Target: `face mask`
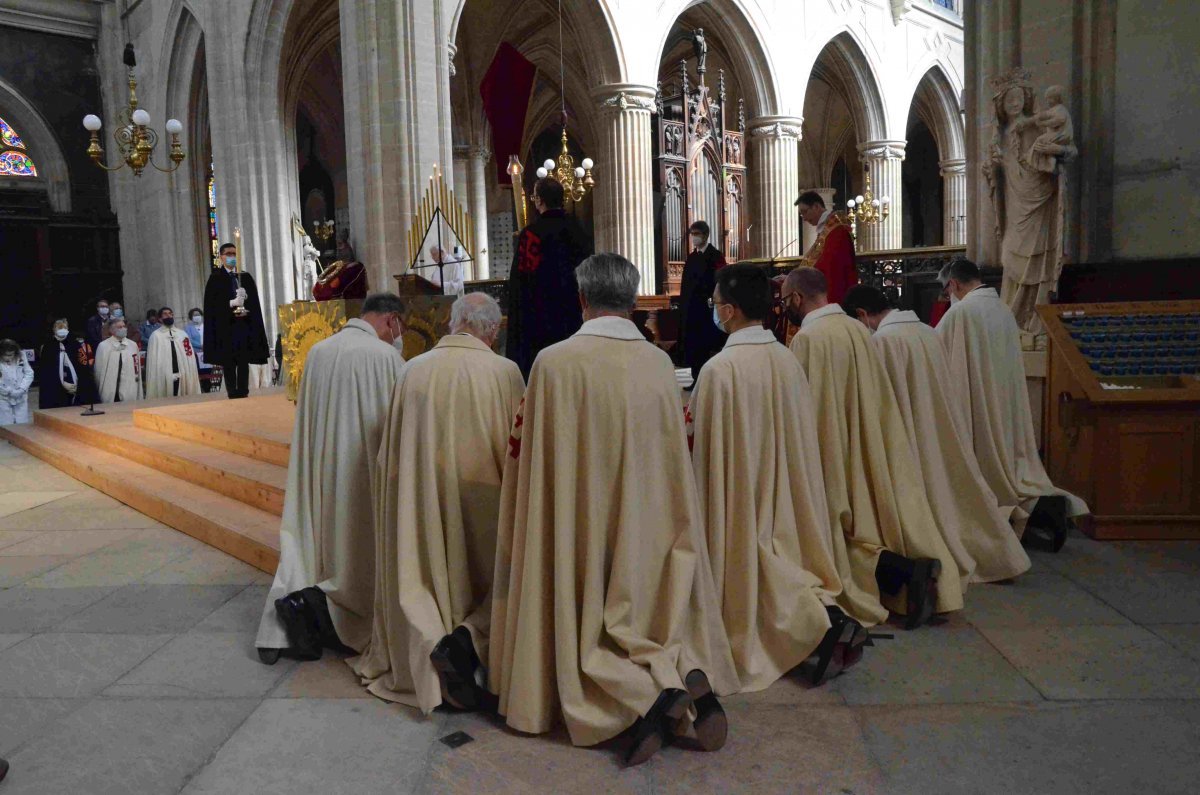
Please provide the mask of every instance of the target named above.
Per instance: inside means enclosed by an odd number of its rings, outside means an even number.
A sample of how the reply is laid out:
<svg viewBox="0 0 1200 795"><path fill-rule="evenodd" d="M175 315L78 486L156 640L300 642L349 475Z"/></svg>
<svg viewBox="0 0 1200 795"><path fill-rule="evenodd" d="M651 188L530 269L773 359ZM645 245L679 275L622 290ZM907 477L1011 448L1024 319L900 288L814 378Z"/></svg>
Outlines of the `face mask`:
<svg viewBox="0 0 1200 795"><path fill-rule="evenodd" d="M713 321L716 326L719 330L724 331L722 324L719 318L718 311L718 307L714 305L713 310Z"/></svg>
<svg viewBox="0 0 1200 795"><path fill-rule="evenodd" d="M236 257L230 256L226 256L225 261L226 267L233 268L236 264Z"/></svg>
<svg viewBox="0 0 1200 795"><path fill-rule="evenodd" d="M167 327L173 326L174 322L174 317L168 317L166 318L162 318L161 321L162 325L169 326Z"/></svg>
<svg viewBox="0 0 1200 795"><path fill-rule="evenodd" d="M202 323L202 316L198 314L192 316L192 322L198 325Z"/></svg>
<svg viewBox="0 0 1200 795"><path fill-rule="evenodd" d="M108 307L101 307L97 309L99 317L107 317L110 311Z"/></svg>
<svg viewBox="0 0 1200 795"><path fill-rule="evenodd" d="M125 339L128 332L124 327L120 329L114 330L113 335L119 339Z"/></svg>
<svg viewBox="0 0 1200 795"><path fill-rule="evenodd" d="M704 238L697 236L691 237L691 241L693 248L699 249L704 243Z"/></svg>
<svg viewBox="0 0 1200 795"><path fill-rule="evenodd" d="M61 341L66 339L69 333L69 329L61 328L56 330L55 330L54 334L57 339Z"/></svg>
<svg viewBox="0 0 1200 795"><path fill-rule="evenodd" d="M112 312L114 318L118 318L119 319L124 317L124 313L122 309L117 309Z"/></svg>

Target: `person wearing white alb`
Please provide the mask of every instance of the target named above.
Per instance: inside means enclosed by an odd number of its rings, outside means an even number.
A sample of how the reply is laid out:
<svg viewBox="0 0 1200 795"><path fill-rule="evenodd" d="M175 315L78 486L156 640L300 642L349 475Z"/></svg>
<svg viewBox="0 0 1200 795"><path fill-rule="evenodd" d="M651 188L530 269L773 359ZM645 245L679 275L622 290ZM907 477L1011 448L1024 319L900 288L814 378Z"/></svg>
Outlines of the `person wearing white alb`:
<svg viewBox="0 0 1200 795"><path fill-rule="evenodd" d="M31 416L28 405L28 394L34 378L33 370L26 360L18 344L10 339L0 340L0 426L31 422Z"/></svg>

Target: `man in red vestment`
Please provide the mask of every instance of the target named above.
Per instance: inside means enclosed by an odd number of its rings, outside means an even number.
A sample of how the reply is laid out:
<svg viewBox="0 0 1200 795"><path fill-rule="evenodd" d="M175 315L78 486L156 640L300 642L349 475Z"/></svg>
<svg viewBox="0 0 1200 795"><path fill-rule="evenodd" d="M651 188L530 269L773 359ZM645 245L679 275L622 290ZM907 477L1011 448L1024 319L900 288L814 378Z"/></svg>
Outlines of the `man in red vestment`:
<svg viewBox="0 0 1200 795"><path fill-rule="evenodd" d="M802 264L817 268L825 275L828 286L828 300L832 303L840 302L847 291L858 283L853 239L850 226L843 218L826 208L822 197L814 191L807 191L801 195L795 203L800 209L801 218L818 229L817 238L802 259Z"/></svg>

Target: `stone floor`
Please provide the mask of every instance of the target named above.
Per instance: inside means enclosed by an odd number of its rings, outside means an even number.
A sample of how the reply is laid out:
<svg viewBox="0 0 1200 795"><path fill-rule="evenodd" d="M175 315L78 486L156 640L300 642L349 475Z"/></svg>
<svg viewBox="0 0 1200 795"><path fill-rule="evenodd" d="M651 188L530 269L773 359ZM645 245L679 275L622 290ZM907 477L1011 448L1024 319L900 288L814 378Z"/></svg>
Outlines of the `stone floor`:
<svg viewBox="0 0 1200 795"><path fill-rule="evenodd" d="M1011 585L975 587L966 611L944 625L879 641L859 668L818 690L787 679L762 693L728 699L732 738L724 751L709 755L670 748L642 767L622 771L615 748L573 749L561 734L545 738L519 737L486 717L436 713L430 719L365 695L340 659L263 667L253 654L253 637L269 580L265 575L135 512L4 443L0 445L0 753L13 763L1 793L188 793L578 792L618 791L909 793L1197 792L1200 783L1200 543L1097 543L1074 537L1059 556L1038 555L1033 572ZM439 740L461 730L474 740L454 750Z"/></svg>

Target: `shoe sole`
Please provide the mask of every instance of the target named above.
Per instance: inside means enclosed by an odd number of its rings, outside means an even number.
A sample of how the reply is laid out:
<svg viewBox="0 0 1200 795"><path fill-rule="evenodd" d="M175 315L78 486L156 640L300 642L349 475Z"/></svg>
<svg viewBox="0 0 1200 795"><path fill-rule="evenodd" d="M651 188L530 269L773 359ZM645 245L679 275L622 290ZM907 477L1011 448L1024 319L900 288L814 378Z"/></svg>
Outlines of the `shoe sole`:
<svg viewBox="0 0 1200 795"><path fill-rule="evenodd" d="M648 732L626 758L626 767L632 767L643 763L655 755L664 745L668 737L665 725L669 722L673 724L684 718L692 701L687 692L679 691L663 711L659 726L654 730Z"/></svg>
<svg viewBox="0 0 1200 795"><path fill-rule="evenodd" d="M445 646L447 641L442 640L430 654L431 662L439 677L443 700L455 709L466 711L476 711L479 707L478 700L472 683L466 682L451 660L449 652Z"/></svg>
<svg viewBox="0 0 1200 795"><path fill-rule="evenodd" d="M283 625L290 647L301 661L316 661L322 657L322 649L319 638L313 638L311 644L304 644L296 628L304 623L304 616L296 611L285 596L280 598L275 601L276 614Z"/></svg>
<svg viewBox="0 0 1200 795"><path fill-rule="evenodd" d="M693 723L698 743L703 750L710 752L720 750L725 744L728 734L728 719L711 688L708 678L702 671L694 670L685 677L685 684L690 701L696 706L697 716Z"/></svg>
<svg viewBox="0 0 1200 795"><path fill-rule="evenodd" d="M836 677L846 669L850 649L857 632L857 625L851 620L845 620L841 627L841 631L831 647L824 650L819 650L818 658L810 681L815 686L819 686Z"/></svg>
<svg viewBox="0 0 1200 795"><path fill-rule="evenodd" d="M927 564L928 574L923 579L922 589L924 597L914 611L911 602L908 606L910 613L905 622L905 627L910 630L918 628L928 622L936 611L936 584L942 568L941 560L933 559ZM909 588L913 586L910 581Z"/></svg>
<svg viewBox="0 0 1200 795"><path fill-rule="evenodd" d="M859 663L863 658L866 644L869 638L869 631L864 627L860 625L855 625L855 634L846 652L843 669L843 673Z"/></svg>

